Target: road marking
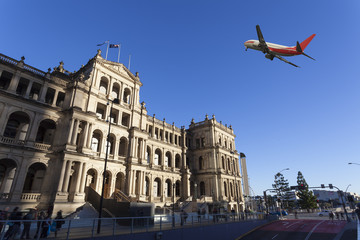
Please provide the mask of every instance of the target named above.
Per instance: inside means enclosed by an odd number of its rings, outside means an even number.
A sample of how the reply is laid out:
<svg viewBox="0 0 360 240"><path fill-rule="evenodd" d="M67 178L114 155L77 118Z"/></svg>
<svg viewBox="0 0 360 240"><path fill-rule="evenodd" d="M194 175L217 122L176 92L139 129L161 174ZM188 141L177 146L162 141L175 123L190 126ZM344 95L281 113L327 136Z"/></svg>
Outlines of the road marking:
<svg viewBox="0 0 360 240"><path fill-rule="evenodd" d="M287 226L285 227L288 228L296 224L303 222L304 221L298 221L294 223Z"/></svg>
<svg viewBox="0 0 360 240"><path fill-rule="evenodd" d="M324 222L326 221L324 220L315 225L311 231L309 233L305 239L306 240L308 240L313 232L318 226Z"/></svg>
<svg viewBox="0 0 360 240"><path fill-rule="evenodd" d="M276 238L278 235L277 233L272 239Z"/></svg>

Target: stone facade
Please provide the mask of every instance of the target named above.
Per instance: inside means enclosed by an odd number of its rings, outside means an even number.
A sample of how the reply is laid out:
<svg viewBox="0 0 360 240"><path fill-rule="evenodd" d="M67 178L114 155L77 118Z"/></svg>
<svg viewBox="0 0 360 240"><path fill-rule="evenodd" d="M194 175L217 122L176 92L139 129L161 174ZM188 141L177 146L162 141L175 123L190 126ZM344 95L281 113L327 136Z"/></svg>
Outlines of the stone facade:
<svg viewBox="0 0 360 240"><path fill-rule="evenodd" d="M63 62L52 71L44 72L26 64L24 57L19 61L0 54L0 204L4 206L36 207L44 209L51 206L68 212L83 204L87 199L86 189L90 187L101 194L103 181L105 158L107 163L105 175L104 194L105 198L118 198L124 200L154 203L158 206L168 206L174 201L181 205L188 201L207 202L227 201L230 208L242 210L243 202L239 161L239 154L235 149L235 136L231 127L225 126L216 120L214 115L210 120L207 115L204 121L196 123L192 121L188 129L184 127L179 128L147 114L145 103L140 103L139 91L142 85L138 72L134 75L123 64L104 60L99 49L97 55L73 74L65 70Z"/></svg>

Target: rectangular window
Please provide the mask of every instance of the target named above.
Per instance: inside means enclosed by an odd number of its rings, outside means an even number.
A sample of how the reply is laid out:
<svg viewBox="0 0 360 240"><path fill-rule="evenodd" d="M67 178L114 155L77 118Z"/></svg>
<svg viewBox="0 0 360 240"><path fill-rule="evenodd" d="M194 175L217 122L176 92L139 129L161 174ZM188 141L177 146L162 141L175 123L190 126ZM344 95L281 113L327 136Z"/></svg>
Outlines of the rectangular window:
<svg viewBox="0 0 360 240"><path fill-rule="evenodd" d="M5 71L3 71L0 77L0 89L6 89L4 90L8 89L9 86L12 78L13 76L13 74L9 72Z"/></svg>
<svg viewBox="0 0 360 240"><path fill-rule="evenodd" d="M196 139L196 148L200 148L200 139Z"/></svg>
<svg viewBox="0 0 360 240"><path fill-rule="evenodd" d="M34 82L32 85L32 87L30 91L29 98L34 100L38 100L39 98L40 92L42 85L38 83Z"/></svg>
<svg viewBox="0 0 360 240"><path fill-rule="evenodd" d="M53 103L55 94L55 89L49 88L48 87L47 92L45 98L45 103L52 105L51 104Z"/></svg>
<svg viewBox="0 0 360 240"><path fill-rule="evenodd" d="M58 96L56 102L56 106L61 107L63 106L63 104L65 97L65 93L63 92L58 92Z"/></svg>
<svg viewBox="0 0 360 240"><path fill-rule="evenodd" d="M98 103L96 111L96 116L97 114L98 118L105 120L106 105L99 103Z"/></svg>
<svg viewBox="0 0 360 240"><path fill-rule="evenodd" d="M130 119L130 115L126 113L123 113L122 118L122 125L128 127L129 127Z"/></svg>
<svg viewBox="0 0 360 240"><path fill-rule="evenodd" d="M25 96L26 91L30 81L29 80L24 78L20 78L16 91L16 94L23 96Z"/></svg>

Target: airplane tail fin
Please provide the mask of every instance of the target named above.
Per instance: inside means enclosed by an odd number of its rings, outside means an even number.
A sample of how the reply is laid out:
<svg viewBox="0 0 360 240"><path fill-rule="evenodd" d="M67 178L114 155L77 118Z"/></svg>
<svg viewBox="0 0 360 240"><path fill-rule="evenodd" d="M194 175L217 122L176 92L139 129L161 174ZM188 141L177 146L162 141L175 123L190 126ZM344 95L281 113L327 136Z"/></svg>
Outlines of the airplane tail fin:
<svg viewBox="0 0 360 240"><path fill-rule="evenodd" d="M312 34L311 36L306 39L302 42L300 44L301 49L304 50L307 46L312 40L315 36L317 34Z"/></svg>

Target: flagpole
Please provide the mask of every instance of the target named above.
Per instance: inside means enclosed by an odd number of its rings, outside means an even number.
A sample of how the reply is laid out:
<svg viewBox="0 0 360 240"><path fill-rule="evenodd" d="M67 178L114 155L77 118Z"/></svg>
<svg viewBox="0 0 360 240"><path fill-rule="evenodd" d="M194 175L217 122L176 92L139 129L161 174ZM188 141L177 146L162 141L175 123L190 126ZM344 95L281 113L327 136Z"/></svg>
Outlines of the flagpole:
<svg viewBox="0 0 360 240"><path fill-rule="evenodd" d="M120 54L121 44L119 44L118 58L118 62L119 64Z"/></svg>
<svg viewBox="0 0 360 240"><path fill-rule="evenodd" d="M130 65L131 55L129 55L129 61L128 66L128 70L130 70Z"/></svg>
<svg viewBox="0 0 360 240"><path fill-rule="evenodd" d="M107 42L107 46L106 57L106 61L107 59L109 46L109 39Z"/></svg>

